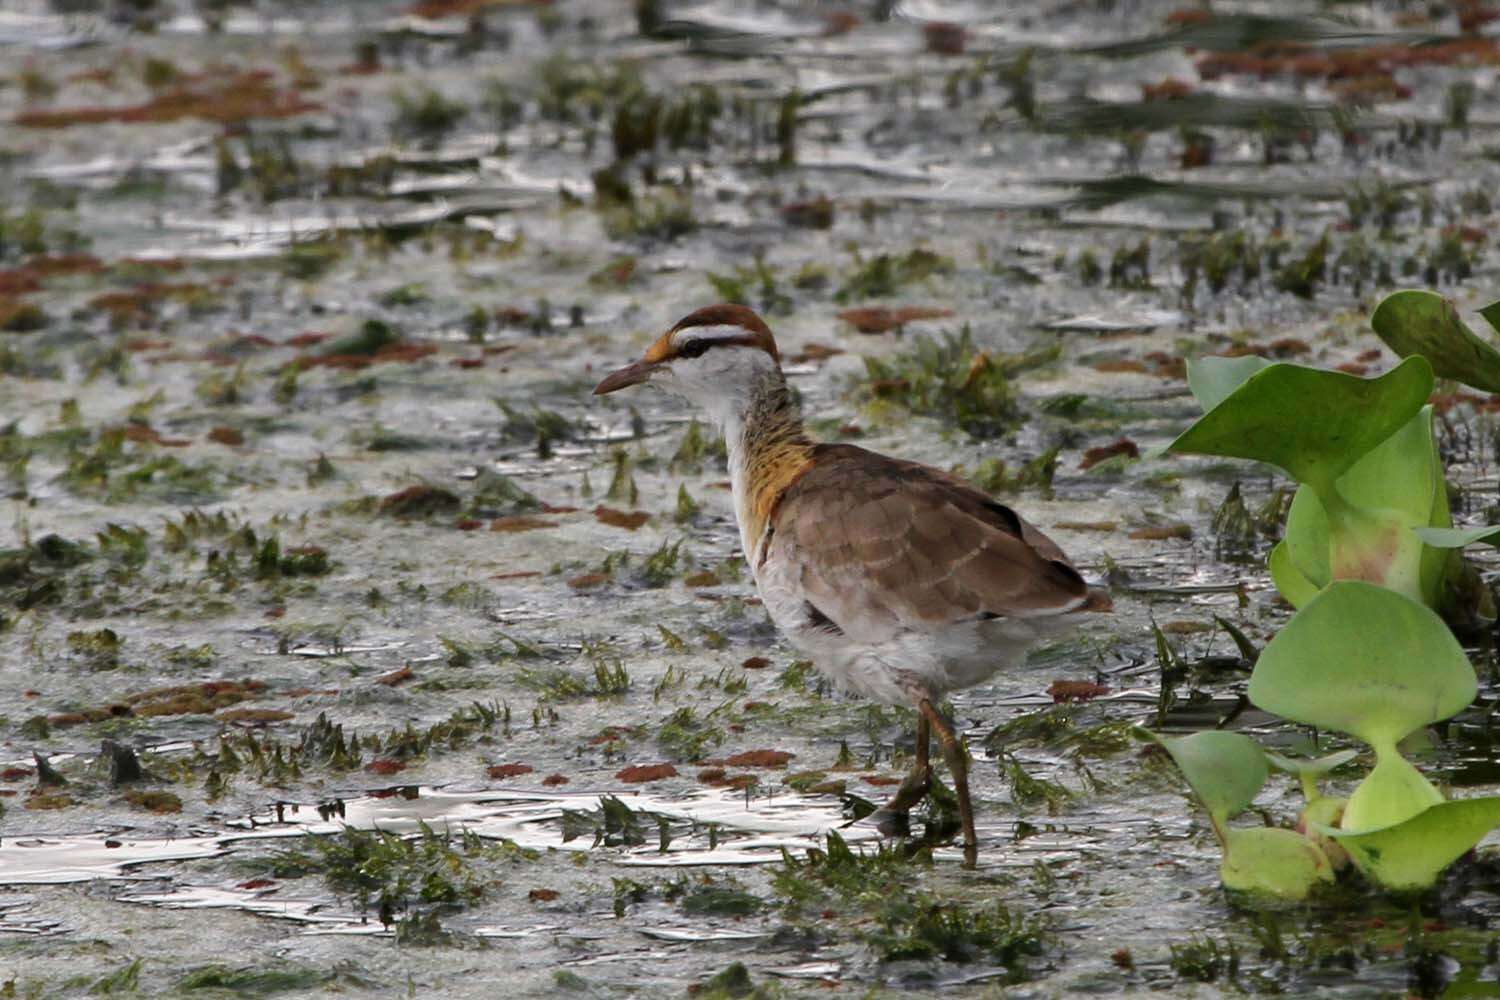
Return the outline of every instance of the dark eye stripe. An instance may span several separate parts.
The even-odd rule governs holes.
[[[678,349],[677,353],[679,357],[688,358],[697,358],[703,355],[714,342],[702,339],[689,341]]]

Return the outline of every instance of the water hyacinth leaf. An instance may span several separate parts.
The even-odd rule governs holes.
[[[1306,779],[1317,779],[1357,757],[1359,753],[1351,748],[1316,758],[1308,759],[1292,758],[1270,751],[1263,751],[1268,762],[1275,769]]]
[[[1190,389],[1205,412],[1213,409],[1231,394],[1251,376],[1273,363],[1256,355],[1248,355],[1240,358],[1207,357],[1187,362],[1187,378]]]
[[[1330,570],[1333,580],[1357,580],[1377,584],[1428,606],[1435,604],[1437,594],[1430,588],[1424,587],[1423,569],[1426,553],[1433,551],[1424,546],[1402,514],[1389,508],[1373,510],[1349,506],[1342,510],[1330,526]]]
[[[1288,829],[1268,827],[1236,828],[1228,830],[1220,873],[1225,888],[1298,900],[1304,899],[1314,887],[1333,880],[1333,865],[1314,841]]]
[[[1455,549],[1479,542],[1492,545],[1500,546],[1500,526],[1489,525],[1472,528],[1432,527],[1418,528],[1414,531],[1426,544],[1443,549]]]
[[[1403,290],[1387,296],[1372,314],[1371,324],[1378,336],[1401,357],[1420,355],[1428,359],[1436,376],[1454,379],[1487,392],[1500,392],[1500,353],[1476,336],[1461,319],[1455,304],[1438,293],[1422,290]]]
[[[1281,596],[1296,608],[1301,608],[1314,598],[1322,587],[1307,578],[1293,561],[1287,541],[1283,539],[1274,546],[1268,558],[1268,567],[1274,583]]]
[[[1299,488],[1289,511],[1285,541],[1287,562],[1311,585],[1320,589],[1335,579],[1358,579],[1382,585],[1428,605],[1434,604],[1441,581],[1442,562],[1434,565],[1420,539],[1411,530],[1415,526],[1408,515],[1391,508],[1372,509],[1344,503],[1336,527],[1332,526],[1321,501],[1309,487]]]
[[[1255,373],[1177,438],[1168,450],[1262,461],[1285,470],[1297,480],[1312,486],[1323,499],[1333,496],[1334,480],[1413,417],[1426,401],[1433,384],[1431,368],[1421,357],[1411,357],[1380,377],[1367,379],[1343,373],[1282,363],[1272,364]]]
[[[1272,751],[1262,751],[1271,766],[1286,773],[1319,777],[1330,772],[1357,757],[1359,751],[1347,749],[1316,758],[1306,759],[1289,757]]]
[[[1344,870],[1350,863],[1348,852],[1340,843],[1320,832],[1323,827],[1337,827],[1347,804],[1347,799],[1340,797],[1320,796],[1309,800],[1299,817],[1295,831],[1316,843],[1336,872]]]
[[[1311,487],[1303,486],[1298,488],[1288,509],[1286,528],[1281,546],[1285,548],[1285,559],[1317,591],[1331,582],[1330,533],[1327,515]]]
[[[1194,792],[1220,827],[1226,819],[1245,809],[1262,788],[1269,775],[1269,767],[1262,749],[1244,734],[1219,731],[1206,731],[1183,737],[1158,738],[1158,743],[1170,754]]]
[[[1340,823],[1342,830],[1357,831],[1382,829],[1402,823],[1443,801],[1442,793],[1408,761],[1395,750],[1377,748],[1378,762],[1350,796]]]
[[[1290,620],[1262,652],[1249,686],[1249,697],[1257,706],[1293,721],[1352,734],[1384,752],[1414,730],[1457,714],[1470,703],[1478,689],[1473,668],[1449,629],[1432,609],[1390,590],[1361,581],[1345,580],[1331,583]]]
[[[1357,567],[1358,577],[1406,591],[1397,581],[1416,579],[1409,595],[1435,605],[1449,561],[1447,554],[1424,549],[1417,540],[1407,537],[1407,528],[1450,525],[1451,521],[1441,461],[1432,431],[1432,407],[1424,406],[1403,426],[1354,464],[1336,483],[1340,497],[1355,511],[1342,517],[1338,538],[1331,535],[1328,516],[1316,493],[1307,487],[1299,488],[1288,511],[1285,555],[1305,579],[1321,588],[1335,576],[1355,576],[1355,572],[1334,573],[1333,563]],[[1380,559],[1381,552],[1399,553],[1404,565],[1392,558]]]
[[[1500,823],[1500,797],[1490,796],[1439,803],[1398,825],[1376,830],[1356,831],[1319,826],[1318,832],[1335,840],[1346,849],[1355,865],[1368,877],[1391,890],[1416,890],[1431,886],[1447,866],[1467,852]]]

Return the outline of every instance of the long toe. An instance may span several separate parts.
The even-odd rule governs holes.
[[[904,810],[892,810],[887,804],[868,816],[868,820],[882,836],[892,838],[908,838],[911,834],[909,811]]]
[[[907,812],[912,807],[927,798],[932,788],[932,772],[930,767],[919,767],[910,772],[903,781],[893,798],[882,809],[894,812]]]
[[[930,767],[917,767],[906,776],[893,798],[871,815],[871,821],[882,835],[890,837],[910,837],[909,810],[928,797],[932,787],[932,773]]]

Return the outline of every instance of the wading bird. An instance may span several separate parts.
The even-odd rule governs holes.
[[[1108,596],[1091,589],[1054,541],[990,496],[934,468],[843,444],[817,444],[808,437],[780,367],[778,349],[766,322],[744,305],[718,304],[692,312],[654,342],[641,359],[605,377],[593,391],[600,395],[647,383],[699,405],[723,431],[727,445],[734,503],[744,555],[771,620],[826,674],[846,690],[890,704],[918,709],[914,769],[882,812],[884,819],[901,819],[930,789],[929,742],[934,731],[940,740],[959,802],[966,864],[976,864],[977,842],[967,776],[968,753],[937,705],[950,690],[972,686],[1022,660],[1027,647],[1073,612],[1108,609]]]

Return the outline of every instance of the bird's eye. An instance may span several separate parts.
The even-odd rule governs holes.
[[[710,346],[710,342],[706,340],[696,340],[688,342],[677,351],[678,357],[685,358],[697,358],[702,356]]]

